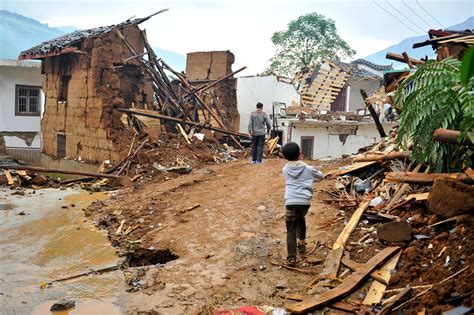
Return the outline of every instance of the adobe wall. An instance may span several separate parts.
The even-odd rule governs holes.
[[[43,60],[43,71],[44,75],[43,88],[46,95],[45,110],[41,125],[43,136],[43,153],[53,157],[57,156],[57,142],[58,134],[66,134],[66,157],[70,159],[80,158],[91,163],[99,163],[108,159],[113,163],[119,161],[127,152],[127,146],[132,133],[120,120],[122,114],[112,110],[112,106],[125,107],[134,106],[140,108],[147,103],[152,105],[153,95],[150,83],[146,83],[141,70],[136,61],[124,65],[124,60],[132,55],[113,31],[100,37],[90,38],[83,41],[80,52],[47,58]],[[121,31],[138,52],[143,52],[144,47],[139,28],[135,25],[131,25]],[[60,101],[61,80],[63,75],[70,75],[67,91],[67,101]]]
[[[187,78],[192,81],[195,80],[216,80],[232,72],[232,65],[235,59],[234,55],[229,51],[212,51],[210,52],[195,52],[187,54],[186,71]],[[234,131],[238,131],[240,122],[239,113],[237,109],[236,79],[230,78],[208,90],[214,93],[217,99],[217,105],[224,117],[225,122],[230,129]],[[205,99],[206,104],[211,104],[212,97],[208,94]],[[203,84],[192,84],[198,87]]]

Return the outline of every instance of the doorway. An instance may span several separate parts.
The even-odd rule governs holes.
[[[314,136],[302,136],[301,139],[301,150],[304,158],[307,159],[313,159],[313,152],[314,140]]]

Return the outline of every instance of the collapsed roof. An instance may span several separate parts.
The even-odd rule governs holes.
[[[27,50],[21,52],[18,58],[19,60],[32,59],[43,59],[45,58],[73,52],[79,49],[80,45],[85,39],[102,35],[108,33],[117,28],[124,28],[130,25],[137,25],[142,23],[154,16],[169,9],[164,9],[148,16],[141,18],[129,19],[121,23],[109,26],[105,26],[84,30],[78,30],[39,44]]]

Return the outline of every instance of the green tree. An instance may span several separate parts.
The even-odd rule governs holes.
[[[301,16],[288,24],[287,30],[275,32],[271,39],[273,43],[277,48],[275,55],[270,59],[271,64],[269,68],[277,74],[284,75],[291,77],[303,67],[319,62],[323,58],[330,58],[338,60],[345,57],[352,57],[356,52],[338,35],[336,30],[335,21],[317,13],[310,13]]]
[[[407,148],[411,142],[413,143],[412,160],[418,163],[428,163],[433,171],[439,172],[444,171],[452,172],[461,170],[463,166],[471,166],[472,160],[472,152],[468,146],[450,144],[435,142],[432,135],[437,128],[443,128],[461,131],[462,136],[459,141],[474,130],[474,77],[464,79],[465,85],[461,84],[461,62],[451,58],[439,62],[433,61],[428,61],[402,83],[396,92],[395,101],[401,110],[399,131],[397,139],[401,146]]]

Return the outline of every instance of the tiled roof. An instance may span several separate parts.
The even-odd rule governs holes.
[[[371,68],[378,71],[384,71],[393,70],[393,68],[391,64],[389,65],[381,65],[375,64],[367,60],[363,59],[358,59],[353,61],[352,60],[351,64],[361,64]]]
[[[27,50],[21,52],[19,56],[19,60],[26,59],[41,59],[50,56],[58,55],[65,53],[71,52],[77,49],[77,45],[87,38],[103,35],[111,31],[116,28],[123,28],[130,25],[137,25],[147,20],[153,16],[164,11],[164,10],[143,18],[129,19],[121,23],[113,25],[94,28],[86,30],[78,30],[42,43]]]

